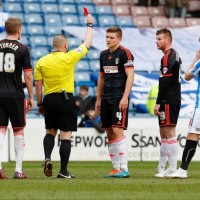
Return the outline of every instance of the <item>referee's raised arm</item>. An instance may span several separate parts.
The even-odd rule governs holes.
[[[93,35],[93,20],[94,22],[92,15],[90,14],[88,14],[86,18],[87,26],[87,28],[85,38],[83,44],[89,49],[92,43]]]

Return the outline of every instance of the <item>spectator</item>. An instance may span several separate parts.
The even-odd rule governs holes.
[[[150,115],[154,115],[154,108],[156,104],[156,101],[158,93],[158,84],[156,84],[152,86],[148,94],[147,103],[146,102],[147,106],[147,109]]]
[[[89,108],[86,112],[84,117],[82,119],[78,126],[79,127],[94,127],[99,133],[103,133],[105,132],[101,127],[101,121],[99,113],[94,110],[93,108]]]
[[[168,14],[170,18],[178,17],[185,18],[187,13],[188,4],[189,4],[188,0],[167,0],[166,3],[166,5],[168,9]]]
[[[87,109],[92,107],[93,109],[95,108],[95,104],[96,98],[92,96],[89,96],[88,91],[89,93],[89,87],[84,85],[82,86],[80,86],[80,90],[78,95],[75,96],[75,101],[77,108],[78,111],[78,115],[82,115],[83,118],[84,116],[85,112],[86,114]]]

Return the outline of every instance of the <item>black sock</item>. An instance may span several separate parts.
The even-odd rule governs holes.
[[[66,174],[67,172],[67,167],[71,151],[71,140],[61,140],[61,144],[59,152],[60,154],[60,158],[61,166],[60,171],[62,174]]]
[[[52,160],[51,159],[51,154],[54,147],[55,141],[55,137],[52,135],[48,133],[47,133],[44,138],[43,143],[45,156],[45,160],[48,159]]]
[[[187,139],[185,147],[183,152],[181,165],[180,167],[185,170],[187,170],[191,160],[192,160],[193,157],[195,153],[198,141],[188,140]]]

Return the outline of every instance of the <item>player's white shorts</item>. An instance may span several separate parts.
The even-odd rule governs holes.
[[[189,133],[200,134],[200,108],[195,108],[190,119],[188,130]]]

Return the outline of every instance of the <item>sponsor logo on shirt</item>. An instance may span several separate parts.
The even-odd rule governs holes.
[[[118,73],[118,66],[104,66],[103,68],[105,73]]]
[[[163,69],[163,74],[166,74],[168,70],[167,66],[166,68],[165,66]]]
[[[124,66],[134,66],[133,61],[134,60],[128,60],[127,63],[124,64]]]
[[[84,50],[80,47],[75,49],[77,50],[76,51],[79,53],[80,53]]]
[[[196,128],[196,131],[200,131],[200,128]]]
[[[115,60],[115,64],[119,64],[119,58],[116,58]]]

